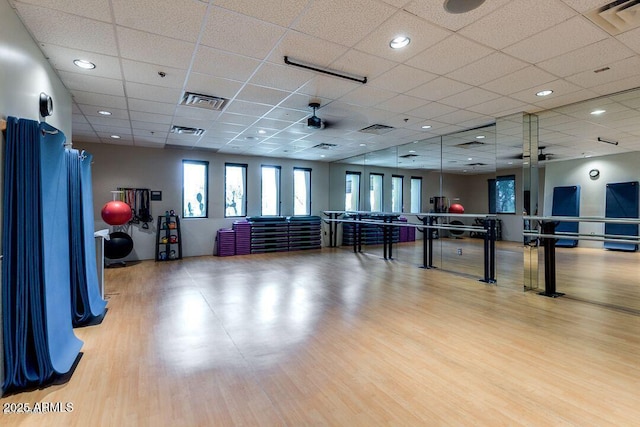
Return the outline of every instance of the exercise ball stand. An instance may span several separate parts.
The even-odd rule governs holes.
[[[120,229],[121,227],[126,226],[130,218],[124,223],[116,223],[110,224],[104,216],[103,213],[103,220],[109,224],[111,231],[106,239],[104,239],[104,252],[105,268],[126,267],[126,261],[118,261],[130,254],[133,249],[133,241],[130,235]],[[111,191],[113,202],[117,201],[116,199],[117,195],[122,194],[122,191]],[[113,262],[107,260],[109,260],[116,260]]]

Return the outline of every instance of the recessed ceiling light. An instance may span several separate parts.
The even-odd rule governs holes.
[[[367,145],[364,143],[359,144],[360,147],[363,147]]]
[[[553,90],[543,90],[536,93],[536,96],[542,97],[550,95],[553,93]]]
[[[122,137],[118,135],[111,135],[110,137],[114,139],[119,139]]]
[[[468,171],[466,169],[462,171],[465,173]]]
[[[322,158],[324,158],[326,156],[322,154],[322,155],[319,156]]]
[[[433,126],[429,125],[424,125],[420,128],[425,129],[429,129]]]
[[[112,113],[108,111],[104,110],[100,110],[99,109],[98,114],[106,116],[108,116],[112,115]]]
[[[514,163],[511,161],[509,161],[508,164],[511,165]]]
[[[413,150],[409,150],[409,153],[414,153],[417,151]]]
[[[476,139],[483,139],[486,137],[483,135],[480,135],[476,136]]]
[[[410,42],[410,38],[406,36],[402,35],[401,36],[397,36],[391,40],[389,44],[391,48],[396,49],[400,49],[407,46]]]
[[[75,64],[75,65],[83,69],[92,69],[96,68],[96,65],[93,63],[89,61],[80,59],[77,59],[72,62]]]
[[[258,134],[266,134],[266,131],[262,129],[260,129],[259,131],[258,129]]]
[[[606,110],[600,109],[596,110],[595,110],[590,113],[592,115],[600,115],[606,112]]]
[[[473,160],[473,158],[471,157],[469,157],[468,160],[469,161]]]

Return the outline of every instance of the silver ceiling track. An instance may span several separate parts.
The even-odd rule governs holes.
[[[294,66],[318,72],[345,79],[358,82],[363,84],[367,84],[367,76],[360,78],[351,76],[337,72],[332,70],[319,68],[314,66],[291,61],[288,56],[284,56],[284,60],[285,64]]]

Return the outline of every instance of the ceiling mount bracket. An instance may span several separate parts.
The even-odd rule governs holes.
[[[367,83],[367,76],[360,78],[351,76],[337,72],[332,70],[319,68],[314,66],[291,61],[288,56],[284,56],[284,62],[285,64],[294,66],[314,71],[341,78],[365,84]]]

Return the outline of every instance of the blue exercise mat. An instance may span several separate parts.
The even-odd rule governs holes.
[[[9,117],[7,123],[4,182],[2,289],[4,357],[5,374],[3,392],[41,385],[50,381],[55,374],[69,373],[83,343],[74,336],[71,322],[67,182],[64,148],[65,134],[44,123]]]
[[[632,182],[606,184],[605,218],[629,218],[638,219],[639,213],[639,202],[638,181]],[[605,223],[605,234],[609,235],[634,236],[638,236],[638,225],[634,224],[615,224]],[[637,251],[638,245],[629,243],[605,242],[603,246],[607,249],[626,251]]]
[[[94,323],[104,315],[107,302],[102,299],[100,294],[96,260],[94,236],[93,206],[90,165],[92,156],[80,153],[74,149],[68,149],[66,154],[68,181],[69,230],[70,236],[71,300],[73,326],[82,326]]]
[[[565,186],[561,187],[554,187],[553,191],[552,216],[559,216],[578,217],[580,214],[580,186]],[[567,232],[578,233],[579,229],[579,222],[559,222],[556,228],[556,232]],[[578,240],[574,239],[558,239],[556,243],[557,247],[574,247],[578,245]]]

